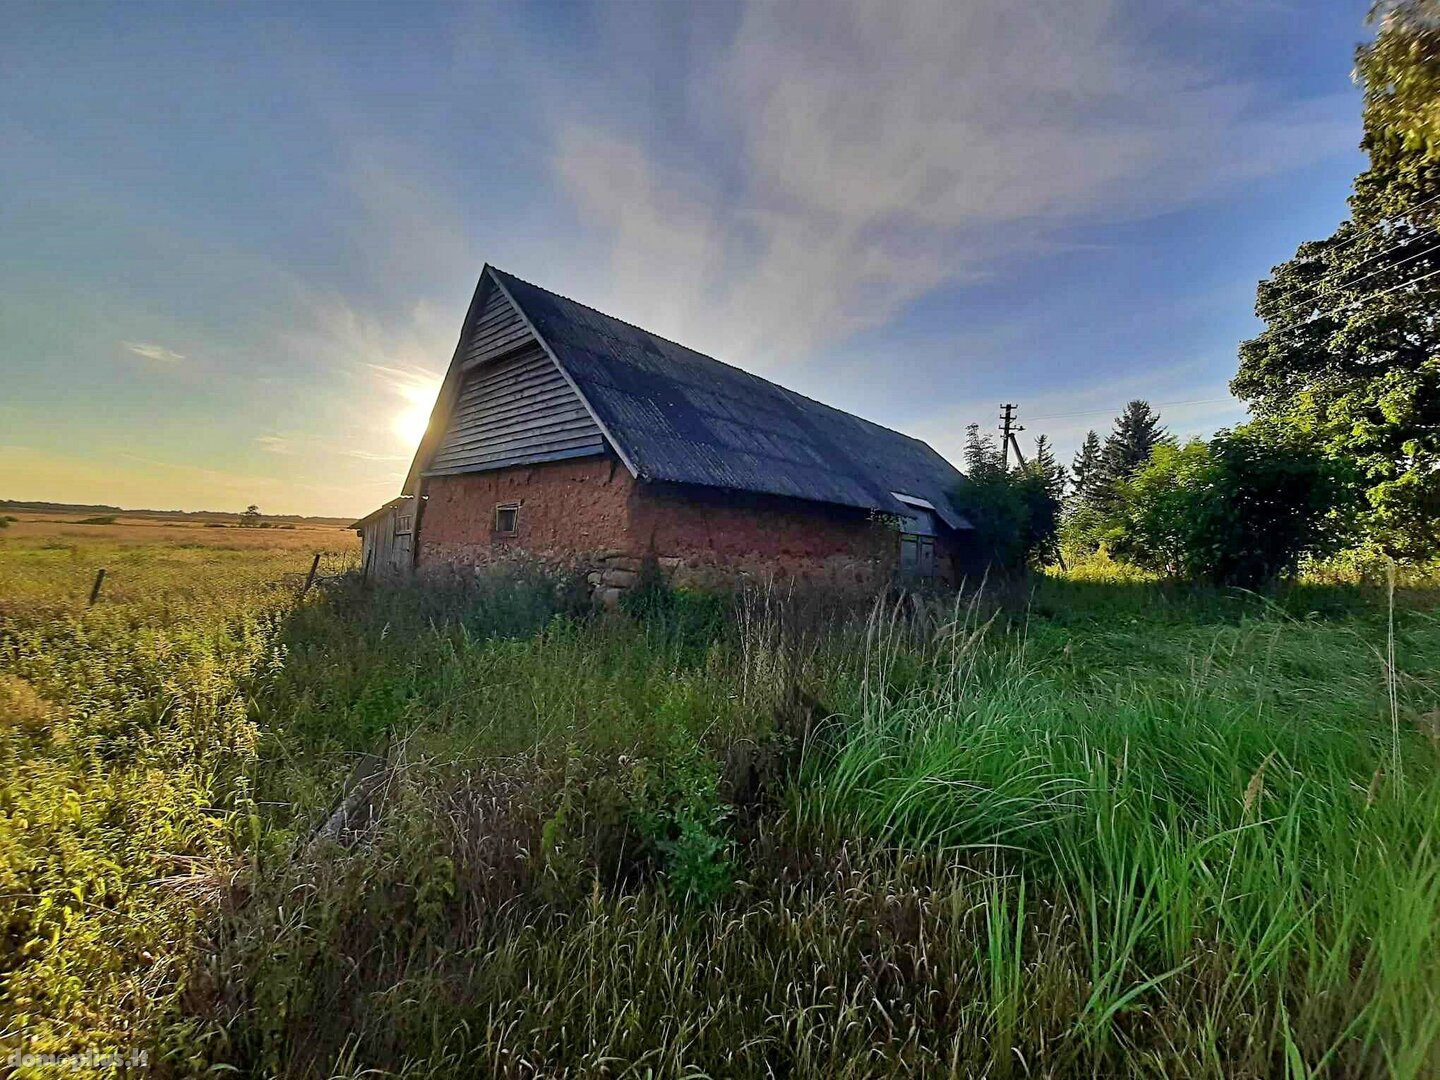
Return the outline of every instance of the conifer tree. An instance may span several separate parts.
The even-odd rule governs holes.
[[[1087,505],[1094,502],[1099,471],[1101,452],[1101,443],[1098,435],[1093,429],[1088,431],[1080,450],[1076,454],[1071,465],[1071,498],[1076,505]]]
[[[1065,467],[1057,461],[1053,447],[1046,435],[1040,433],[1035,440],[1035,453],[1031,465],[1043,482],[1047,491],[1057,503],[1063,501],[1067,484],[1067,475]]]
[[[977,425],[968,425],[964,452],[966,481],[955,493],[955,504],[974,524],[975,542],[986,559],[999,571],[1018,571],[1033,563],[1045,563],[1054,557],[1060,505],[1045,482],[1035,460],[1025,467],[1007,468],[1003,451],[989,432],[982,434]],[[1053,465],[1053,454],[1046,443],[1044,449]]]
[[[1168,432],[1161,426],[1158,413],[1144,400],[1132,400],[1116,419],[1114,427],[1101,452],[1096,484],[1099,497],[1103,500],[1119,485],[1130,479],[1148,462],[1155,447],[1168,438]]]

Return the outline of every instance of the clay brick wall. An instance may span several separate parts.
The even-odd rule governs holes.
[[[713,492],[656,485],[637,486],[631,497],[631,533],[638,550],[655,553],[679,584],[720,584],[743,574],[822,581],[837,585],[867,585],[892,568],[896,543],[894,534],[875,522],[863,511],[766,496]]]
[[[623,465],[611,457],[596,457],[429,478],[420,529],[418,566],[423,570],[470,567],[490,564],[518,550],[555,562],[573,562],[577,556],[600,550],[629,548],[629,498],[635,483]],[[496,535],[493,529],[497,503],[521,503],[515,536]]]
[[[422,572],[485,566],[518,552],[588,571],[591,584],[608,603],[634,582],[641,558],[653,553],[676,585],[726,585],[743,576],[803,580],[841,587],[868,587],[890,575],[899,553],[895,532],[871,519],[866,511],[774,497],[635,482],[618,459],[598,457],[430,478],[420,527],[418,566]],[[494,533],[495,507],[509,502],[520,503],[516,536]],[[952,552],[942,541],[937,560],[942,577],[951,578]]]

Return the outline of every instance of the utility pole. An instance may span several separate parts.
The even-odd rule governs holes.
[[[1008,470],[1009,453],[1012,447],[1021,466],[1026,464],[1015,434],[1026,429],[1017,423],[1016,411],[1018,406],[1012,403],[1003,403],[1002,409],[1000,430],[1002,434],[1002,460],[1004,467]]]
[[[1013,448],[1019,464],[1023,469],[1027,464],[1015,434],[1026,429],[1017,423],[1016,411],[1018,406],[1012,403],[1003,403],[999,429],[1002,434],[1002,450],[1004,467],[1008,473],[1009,451]],[[1057,543],[1054,548],[1054,553],[1062,571],[1069,573],[1064,558]]]

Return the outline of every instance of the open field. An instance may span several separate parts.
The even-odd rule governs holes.
[[[92,550],[98,542],[127,547],[159,545],[171,547],[184,546],[262,551],[287,550],[358,550],[355,535],[335,525],[288,523],[266,528],[250,528],[219,520],[186,520],[121,513],[100,515],[10,511],[3,515],[10,520],[0,531],[0,545],[10,542],[72,546],[81,552]]]
[[[1440,592],[1310,585],[1269,598],[1106,581],[1042,580],[1010,595],[850,610],[833,601],[756,592],[738,601],[656,592],[629,612],[593,616],[525,573],[460,589],[374,591],[336,582],[298,602],[293,584],[312,550],[274,532],[253,549],[53,536],[0,538],[0,897],[1,1053],[143,1046],[163,1073],[191,1076],[217,1064],[250,1075],[886,1076],[890,1075],[1431,1076],[1440,1071]],[[311,839],[354,775],[372,775],[338,839]],[[84,607],[88,572],[119,566],[100,604]]]

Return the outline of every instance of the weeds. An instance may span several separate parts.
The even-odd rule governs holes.
[[[97,1016],[109,1040],[145,1032],[163,1069],[184,1076],[214,1065],[256,1075],[971,1075],[1430,1076],[1439,1069],[1440,777],[1431,721],[1440,705],[1440,622],[1433,593],[1397,587],[1392,618],[1382,589],[1317,585],[1267,597],[1130,582],[1040,580],[1013,595],[946,604],[905,599],[856,613],[824,598],[757,590],[734,601],[651,588],[631,613],[581,613],[544,577],[521,573],[440,589],[331,588],[297,606],[255,584],[247,599],[160,605],[146,595],[91,615],[62,603],[3,609],[7,866],[27,875],[7,916],[13,934],[38,943],[5,971],[7,1035],[73,1047]],[[364,831],[339,843],[313,836],[337,806],[358,755],[384,755],[387,767]],[[118,1025],[139,986],[150,1009]],[[106,936],[124,919],[138,920],[135,935]]]

